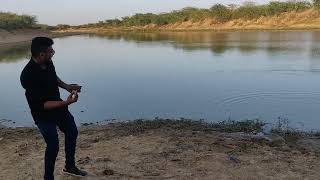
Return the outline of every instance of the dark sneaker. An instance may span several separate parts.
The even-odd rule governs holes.
[[[73,167],[75,168],[63,169],[63,171],[64,173],[72,176],[83,177],[87,176],[87,172],[84,171],[77,168],[78,167]]]

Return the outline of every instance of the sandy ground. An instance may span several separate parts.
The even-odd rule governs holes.
[[[320,179],[320,163],[318,147],[319,139],[314,137],[306,139],[302,137],[276,144],[271,144],[261,140],[245,140],[236,135],[219,131],[213,128],[180,124],[164,123],[160,125],[146,127],[135,124],[123,124],[116,123],[107,125],[91,125],[81,127],[77,147],[77,162],[78,166],[88,171],[90,175],[83,179],[204,179],[235,179],[239,180],[262,179],[281,179],[285,180],[304,179]],[[43,171],[43,160],[45,144],[37,129],[28,128],[0,129],[0,180],[24,180],[41,179]],[[56,165],[55,178],[63,180],[79,179],[62,174],[64,159],[63,136],[60,136],[60,150]],[[311,141],[316,142],[313,147],[309,146]],[[305,142],[298,145],[299,138]]]

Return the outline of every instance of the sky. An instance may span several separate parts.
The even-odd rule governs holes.
[[[0,0],[0,11],[5,12],[13,12],[19,14],[27,14],[36,16],[39,23],[51,25],[64,24],[77,25],[89,23],[94,23],[103,20],[117,18],[134,15],[136,13],[145,13],[149,12],[154,13],[168,12],[174,10],[178,10],[187,7],[208,8],[217,3],[228,4],[232,3],[235,4],[240,4],[246,0],[52,0],[48,1],[42,0]],[[270,0],[256,0],[257,3],[266,3]]]

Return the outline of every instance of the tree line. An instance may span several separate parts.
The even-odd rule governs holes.
[[[290,0],[285,2],[275,1],[260,5],[250,1],[245,1],[242,5],[230,4],[226,5],[222,4],[216,4],[208,9],[189,7],[167,13],[153,14],[155,13],[138,13],[130,17],[129,16],[123,17],[120,19],[110,19],[96,23],[92,23],[84,25],[78,26],[76,27],[115,27],[122,26],[126,27],[133,26],[142,26],[150,24],[163,25],[181,22],[190,21],[194,22],[199,21],[210,18],[213,18],[221,23],[229,21],[235,19],[252,19],[261,17],[265,17],[278,15],[287,12],[293,12],[291,11],[300,12],[308,9],[315,8],[320,9],[320,0],[313,0],[312,2],[303,0]],[[61,27],[69,27],[66,25],[61,25]]]

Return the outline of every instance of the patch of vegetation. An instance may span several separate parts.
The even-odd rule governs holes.
[[[255,120],[241,120],[243,121],[228,120],[216,123],[211,124],[220,131],[225,132],[243,132],[248,133],[257,132],[261,132],[266,124],[266,123],[261,120],[257,119],[253,119]]]
[[[292,146],[296,146],[297,141],[301,139],[301,138],[314,137],[320,137],[320,131],[316,130],[317,131],[311,130],[306,130],[302,128],[295,128],[290,125],[290,121],[286,118],[282,117],[278,117],[277,121],[276,122],[271,130],[271,133],[279,135],[284,138],[288,145]]]
[[[37,21],[35,16],[25,15],[18,15],[14,13],[0,12],[0,29],[4,29],[9,30],[27,28],[35,28],[37,24],[36,25]],[[40,26],[40,28],[42,27],[44,26]]]
[[[305,131],[302,129],[296,128],[292,128],[294,127],[290,126],[290,121],[286,118],[282,117],[278,117],[277,121],[274,125],[274,126],[271,130],[272,133],[278,134],[286,138],[287,137],[294,137],[309,136],[313,136],[319,133],[317,132],[309,131]]]
[[[180,10],[173,11],[168,13],[162,13],[158,14],[148,13],[143,14],[141,13],[136,14],[130,17],[127,16],[120,19],[110,19],[103,21],[99,21],[98,23],[94,23],[78,26],[75,28],[86,27],[96,28],[99,27],[119,27],[142,26],[152,24],[158,25],[162,25],[185,22],[186,21],[190,21],[194,22],[204,20],[209,18],[213,18],[220,22],[226,22],[233,19],[252,19],[262,17],[273,16],[278,15],[282,13],[296,11],[294,12],[298,12],[315,7],[320,7],[320,0],[314,0],[313,5],[310,1],[303,0],[299,1],[289,1],[285,2],[277,1],[273,1],[267,4],[261,5],[257,5],[256,3],[247,1],[240,6],[233,4],[228,5],[218,4],[214,5],[208,9],[204,9],[191,7],[187,7]]]
[[[223,22],[229,21],[232,17],[233,16],[232,12],[233,11],[229,9],[225,6],[221,4],[217,4],[213,6],[210,9],[211,15],[217,19],[218,21]]]
[[[71,28],[70,27],[72,26],[65,24],[59,24],[54,27],[60,30],[63,29]]]
[[[141,119],[126,121],[119,121],[108,124],[116,128],[118,133],[122,135],[136,135],[141,134],[150,130],[154,130],[159,129],[164,130],[173,129],[176,131],[183,131],[187,130],[203,132],[215,132],[234,133],[241,132],[249,134],[254,134],[262,132],[266,133],[265,129],[267,125],[272,125],[272,127],[268,133],[276,134],[286,139],[298,139],[305,136],[320,136],[320,131],[308,131],[303,129],[295,128],[291,127],[288,119],[281,117],[277,119],[276,123],[271,124],[259,119],[250,119],[242,120],[238,121],[229,119],[224,121],[216,122],[212,122],[204,121],[203,119],[199,120],[195,120],[183,118],[177,119],[166,119],[158,117],[154,119]],[[86,123],[82,126],[95,125],[92,123]]]
[[[189,130],[207,132],[217,131],[222,132],[244,132],[248,133],[257,132],[261,132],[265,123],[257,119],[255,120],[231,121],[231,120],[219,122],[218,123],[214,122],[210,123],[206,122],[203,120],[194,120],[182,118],[180,119],[168,119],[156,118],[152,120],[139,119],[132,121],[123,122],[115,123],[115,127],[119,128],[119,132],[125,133],[127,135],[135,135],[143,133],[149,130],[160,129],[166,129],[168,128],[178,130]]]
[[[236,9],[233,14],[233,19],[240,19],[238,18],[250,19],[262,17],[273,16],[281,14],[287,12],[293,12],[291,11],[299,12],[308,9],[312,8],[312,4],[310,2],[306,1],[291,1],[283,2],[277,1],[273,1],[268,4],[264,5],[246,4]]]
[[[319,10],[320,8],[320,0],[313,0],[313,3],[314,7],[318,8]]]

